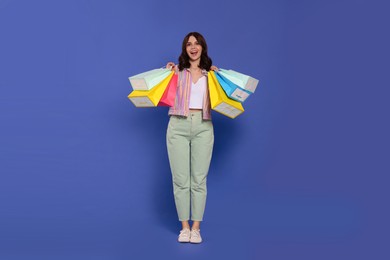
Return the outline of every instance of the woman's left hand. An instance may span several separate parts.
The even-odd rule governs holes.
[[[210,70],[214,71],[218,71],[219,70],[218,67],[217,67],[213,65],[210,67]]]

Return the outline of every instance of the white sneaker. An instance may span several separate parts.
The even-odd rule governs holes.
[[[202,242],[202,238],[200,234],[200,230],[193,230],[195,229],[191,230],[190,235],[190,242],[193,243],[200,243]]]
[[[186,242],[190,242],[190,230],[187,228],[181,230],[179,235],[178,238],[178,242],[182,242],[180,243]]]

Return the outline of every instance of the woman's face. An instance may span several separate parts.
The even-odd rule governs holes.
[[[200,59],[202,52],[202,47],[194,36],[190,36],[186,45],[186,50],[189,57],[191,61],[196,61]]]

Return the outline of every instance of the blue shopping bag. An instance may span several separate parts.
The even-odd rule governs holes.
[[[249,96],[251,92],[242,88],[238,86],[222,75],[217,71],[215,74],[218,81],[222,87],[228,97],[235,100],[240,102],[244,102]]]

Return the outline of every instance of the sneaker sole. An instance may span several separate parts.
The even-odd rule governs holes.
[[[188,241],[193,244],[198,244],[202,243],[202,241]]]

